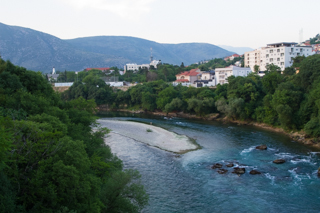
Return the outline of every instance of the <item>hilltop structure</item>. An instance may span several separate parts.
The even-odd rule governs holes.
[[[297,45],[297,43],[291,42],[281,42],[279,43],[268,44],[267,47],[263,47],[249,52],[245,52],[245,60],[244,58],[245,67],[250,67],[253,71],[255,66],[259,66],[259,71],[265,71],[267,65],[272,64],[276,65],[280,67],[282,72],[286,67],[292,66],[293,60],[296,56],[310,56],[316,53],[312,50],[312,46],[305,46]]]

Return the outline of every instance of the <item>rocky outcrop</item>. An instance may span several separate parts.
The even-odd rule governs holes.
[[[220,174],[224,174],[228,172],[228,170],[224,169],[219,169],[217,172]]]
[[[267,150],[267,146],[265,145],[259,145],[261,146],[257,146],[256,149],[261,150]]]
[[[253,175],[261,174],[262,173],[256,170],[252,170],[251,169],[250,174]]]
[[[232,163],[230,163],[225,166],[227,167],[233,167],[235,165]]]
[[[286,162],[284,159],[277,159],[273,161],[273,163],[278,164],[282,164]]]
[[[218,163],[215,164],[210,168],[214,169],[218,168],[222,168],[223,165]]]
[[[233,172],[231,172],[239,175],[241,175],[245,173],[245,168],[243,168],[235,167]]]

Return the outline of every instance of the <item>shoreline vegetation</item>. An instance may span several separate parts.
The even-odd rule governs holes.
[[[179,135],[173,132],[164,129],[160,127],[154,126],[151,124],[147,124],[136,122],[130,121],[110,120],[100,119],[96,121],[104,128],[105,127],[112,131],[108,134],[111,138],[113,134],[117,134],[125,137],[133,139],[137,141],[159,149],[171,152],[178,154],[183,154],[192,151],[197,150],[201,148],[198,144],[191,139],[184,135]]]
[[[280,127],[275,127],[265,123],[261,123],[252,121],[233,120],[225,116],[222,116],[218,113],[214,113],[203,116],[198,116],[193,114],[180,112],[174,113],[157,112],[153,112],[141,110],[120,109],[116,110],[104,110],[107,108],[102,108],[103,110],[98,106],[99,112],[108,111],[128,112],[136,114],[144,113],[146,114],[150,114],[158,116],[169,117],[177,117],[189,119],[193,119],[213,121],[217,121],[225,123],[229,122],[234,124],[243,125],[249,125],[276,132],[284,134],[288,136],[293,140],[312,147],[320,149],[320,143],[315,143],[313,138],[308,138],[306,134],[303,130],[299,131],[287,131],[284,129]]]

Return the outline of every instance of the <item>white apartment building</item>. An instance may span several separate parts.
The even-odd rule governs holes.
[[[240,76],[245,77],[249,75],[252,71],[250,67],[239,67],[231,65],[231,66],[224,68],[216,68],[215,71],[216,84],[223,84],[228,83],[228,79],[227,78],[233,75],[233,76],[237,77]]]
[[[138,71],[140,67],[142,70],[142,68],[146,68],[149,69],[150,65],[148,64],[137,65],[136,63],[132,63],[130,64],[126,64],[124,67],[124,73],[129,70],[134,71]]]
[[[158,65],[161,64],[161,60],[152,60],[150,64],[146,64],[138,65],[135,63],[126,64],[124,67],[124,73],[128,70],[134,71],[138,71],[140,67],[142,70],[142,68],[146,68],[149,69],[151,65],[152,66],[155,68],[157,68]]]
[[[245,67],[250,67],[253,71],[255,65],[258,65],[260,71],[265,71],[267,65],[272,64],[276,65],[281,68],[282,72],[286,67],[292,66],[294,58],[298,56],[303,56],[307,57],[314,54],[311,46],[298,46],[297,43],[289,42],[282,42],[280,43],[268,44],[267,47],[263,47],[259,49],[249,52],[245,52]]]

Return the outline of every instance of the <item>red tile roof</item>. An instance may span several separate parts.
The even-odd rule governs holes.
[[[236,54],[231,55],[235,57],[240,57],[240,55]]]
[[[107,67],[105,68],[86,68],[86,71],[89,71],[93,69],[98,70],[104,71],[109,70],[111,69]]]
[[[177,76],[182,76],[180,75],[189,76],[197,76],[200,72],[200,70],[196,68],[197,69],[191,69],[190,71],[186,71],[176,75]]]

